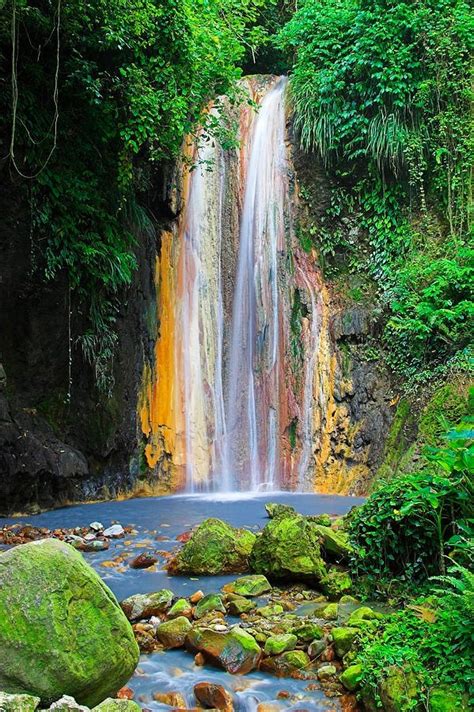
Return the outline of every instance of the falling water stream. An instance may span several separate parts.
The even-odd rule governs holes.
[[[240,215],[231,323],[225,323],[222,287],[222,241],[225,204],[234,197],[226,192],[226,166],[222,150],[216,142],[207,140],[196,154],[197,166],[190,176],[187,204],[181,237],[180,280],[183,289],[179,318],[181,337],[177,340],[176,380],[180,383],[184,421],[186,488],[187,492],[274,489],[279,483],[279,419],[281,356],[280,340],[281,322],[278,285],[278,255],[284,244],[284,216],[288,193],[286,164],[284,94],[287,79],[281,77],[264,96],[259,109],[252,118],[243,170],[243,203]],[[224,339],[230,344],[226,352]]]

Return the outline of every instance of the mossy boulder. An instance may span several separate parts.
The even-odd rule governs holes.
[[[379,688],[379,692],[384,712],[403,712],[417,708],[416,702],[419,692],[419,688],[415,674],[409,670],[395,666],[392,666],[388,669],[386,677],[380,683]]]
[[[348,627],[337,627],[332,629],[331,633],[333,638],[334,646],[334,651],[339,658],[343,658],[348,653],[352,646],[359,632],[356,628]]]
[[[353,585],[352,580],[348,572],[335,569],[331,569],[321,580],[321,586],[323,591],[330,599],[337,600],[344,594],[348,594],[351,590]]]
[[[322,628],[317,624],[311,621],[308,621],[304,623],[293,628],[291,632],[297,636],[298,640],[307,642],[323,638],[324,632]]]
[[[318,582],[327,575],[326,568],[320,552],[319,537],[316,526],[303,517],[295,516],[272,519],[265,527],[261,535],[255,543],[250,558],[251,569],[256,573],[263,574],[272,579],[306,580],[312,582]]]
[[[197,619],[203,618],[207,614],[214,611],[218,611],[224,613],[226,612],[222,599],[221,595],[215,593],[211,593],[204,596],[197,604],[194,610],[194,617]]]
[[[331,527],[332,523],[331,517],[327,514],[321,514],[319,515],[310,515],[306,518],[310,521],[318,525],[321,525],[325,527]]]
[[[289,650],[293,650],[296,646],[298,639],[296,635],[290,633],[288,634],[282,634],[271,636],[267,639],[264,648],[265,655],[277,655]]]
[[[367,621],[380,620],[384,618],[383,614],[375,611],[367,606],[362,606],[358,608],[351,613],[347,621],[347,626],[358,627],[363,627]]]
[[[190,603],[185,599],[181,598],[176,601],[171,607],[167,613],[167,617],[171,619],[180,616],[184,616],[188,618],[192,617],[192,607]]]
[[[206,661],[223,668],[233,674],[245,674],[258,667],[262,651],[260,647],[253,636],[237,626],[228,632],[220,632],[207,628],[201,628],[195,627],[188,633],[185,644],[187,649],[195,653],[202,653]]]
[[[41,698],[45,705],[66,694],[71,695],[80,703],[90,707],[112,695],[128,681],[138,662],[139,650],[130,625],[114,596],[97,574],[85,561],[80,553],[67,544],[54,539],[46,539],[19,546],[0,555],[0,689],[12,693],[28,693]]]
[[[208,575],[217,575],[227,573],[237,573],[247,571],[249,567],[248,562],[257,535],[244,529],[237,529],[218,519],[211,518],[202,522],[193,533],[190,538],[171,560],[168,565],[168,572],[177,575],[185,574]]]
[[[320,537],[320,541],[324,551],[328,558],[332,558],[338,561],[347,560],[352,552],[354,548],[350,545],[347,533],[341,530],[334,530],[329,527],[315,524],[315,527]]]
[[[271,591],[271,585],[268,580],[264,575],[250,575],[241,577],[230,583],[224,586],[224,591],[246,597],[260,596],[264,593]]]
[[[338,603],[330,603],[322,609],[319,615],[322,619],[330,621],[337,620],[338,616]]]
[[[256,611],[257,614],[265,618],[271,618],[277,616],[279,616],[284,613],[284,609],[282,605],[274,603],[269,605],[258,608]]]
[[[466,712],[470,709],[468,700],[466,695],[462,695],[459,691],[443,686],[436,686],[431,689],[429,695],[429,712]]]
[[[159,616],[170,608],[174,595],[172,591],[164,589],[159,591],[146,594],[135,594],[123,600],[120,604],[128,620],[133,621],[150,618],[153,616]]]
[[[255,603],[248,599],[240,596],[237,596],[228,601],[227,606],[228,613],[231,615],[238,616],[242,615],[243,613],[247,613],[255,609],[256,605]]]
[[[169,649],[174,648],[178,648],[183,646],[188,633],[192,627],[187,617],[180,616],[163,623],[158,626],[156,632],[156,637],[164,647]]]
[[[278,503],[266,503],[265,508],[269,518],[277,518],[285,516],[293,516],[298,514],[295,509],[289,505],[282,504]]]
[[[301,677],[301,671],[310,665],[311,661],[308,655],[304,651],[298,650],[284,652],[280,655],[268,657],[263,659],[260,668],[262,671],[271,673],[279,677]]]
[[[362,665],[358,664],[354,664],[346,668],[339,678],[340,681],[346,689],[352,692],[356,690],[359,687],[363,672]]]
[[[93,708],[93,712],[141,712],[141,707],[135,702],[131,700],[125,699],[118,699],[108,698],[97,706]]]
[[[9,694],[4,692],[0,692],[0,712],[34,712],[40,703],[40,698],[25,694]]]

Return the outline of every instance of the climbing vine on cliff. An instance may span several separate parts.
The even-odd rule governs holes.
[[[85,357],[95,364],[97,381],[106,391],[110,388],[112,359],[116,337],[115,325],[120,296],[131,281],[136,262],[134,251],[137,232],[150,228],[155,208],[149,195],[156,171],[179,153],[184,136],[209,119],[204,111],[207,102],[225,92],[231,92],[240,73],[238,62],[262,37],[255,20],[262,0],[116,0],[74,0],[64,3],[41,0],[7,0],[0,9],[1,145],[5,147],[0,164],[2,178],[18,185],[31,211],[32,267],[49,279],[66,278],[74,309],[73,339],[81,344]],[[210,133],[217,127],[208,125]]]
[[[473,142],[471,113],[470,54],[474,27],[470,7],[464,0],[423,0],[414,4],[398,0],[328,0],[304,0],[279,35],[280,45],[293,56],[291,92],[296,127],[303,149],[319,153],[334,183],[333,198],[313,238],[325,256],[344,255],[351,270],[365,271],[378,286],[388,323],[384,336],[391,368],[409,378],[429,370],[467,347],[473,322],[471,215]],[[361,233],[357,244],[348,240],[347,221]]]

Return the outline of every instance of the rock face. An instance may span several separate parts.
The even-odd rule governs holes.
[[[238,573],[248,571],[248,561],[256,537],[253,533],[243,529],[237,529],[218,519],[211,518],[203,521],[193,533],[191,537],[168,565],[169,573],[176,574],[216,575],[226,573]]]
[[[65,694],[71,695],[79,702],[91,707],[114,693],[128,681],[138,661],[139,653],[131,628],[115,598],[99,577],[86,563],[80,554],[67,544],[55,540],[47,539],[16,547],[0,555],[0,689],[13,693],[29,693],[40,697],[43,703],[49,703]]]
[[[313,524],[304,517],[298,515],[273,519],[265,526],[261,536],[255,542],[250,559],[252,570],[260,574],[264,574],[271,579],[284,579],[305,580],[318,582],[327,574],[324,562],[321,557],[318,532]]]

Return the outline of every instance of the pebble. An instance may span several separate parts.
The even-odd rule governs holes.
[[[116,538],[124,536],[125,532],[123,528],[120,524],[114,524],[103,531],[103,535],[110,538]]]

